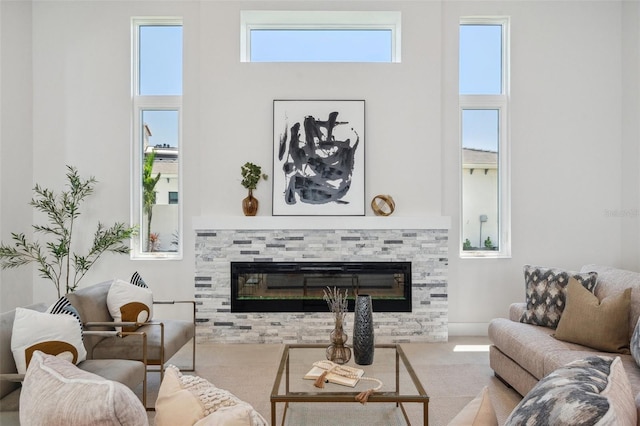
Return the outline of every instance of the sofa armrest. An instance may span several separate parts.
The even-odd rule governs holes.
[[[512,303],[509,308],[509,319],[516,322],[519,322],[522,315],[526,310],[526,303],[520,302],[518,303]]]
[[[192,306],[192,320],[195,326],[196,320],[196,302],[193,300],[176,300],[166,301],[160,300],[158,301],[154,300],[153,303],[155,305],[166,305],[187,304],[191,304]]]
[[[21,382],[23,381],[25,376],[24,374],[12,373],[1,373],[0,376],[0,380],[4,381],[15,382]]]
[[[140,326],[146,323],[129,322],[101,321],[95,321],[93,322],[87,322],[82,325],[86,328],[95,327],[108,327],[112,328],[119,327],[123,327]],[[115,332],[112,330],[106,330],[107,332],[111,333]],[[91,333],[98,333],[98,331],[91,331]],[[91,334],[94,335],[100,335],[98,334]]]
[[[191,304],[195,305],[195,301],[191,300],[172,300],[168,301],[160,300],[154,300],[153,303],[156,304]]]

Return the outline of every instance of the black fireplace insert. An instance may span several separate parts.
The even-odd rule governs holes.
[[[323,299],[324,291],[327,287],[348,290],[349,310],[353,312],[353,305],[356,295],[366,294],[372,296],[373,312],[411,312],[411,262],[231,262],[231,312],[325,312],[329,309]]]

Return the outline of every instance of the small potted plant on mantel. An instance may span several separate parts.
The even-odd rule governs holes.
[[[257,186],[257,185],[261,178],[265,180],[269,177],[265,174],[262,174],[261,167],[250,162],[246,162],[241,168],[242,180],[242,184],[248,191],[248,196],[242,200],[242,205],[243,211],[246,216],[255,216],[257,212],[259,203],[257,199],[254,197],[252,192]]]

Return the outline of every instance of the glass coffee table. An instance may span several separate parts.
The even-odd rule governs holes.
[[[324,388],[314,387],[314,380],[303,379],[304,375],[311,369],[314,362],[326,359],[325,351],[328,345],[314,344],[287,344],[284,348],[270,397],[271,407],[271,425],[276,426],[278,403],[284,403],[284,409],[282,413],[282,424],[284,425],[290,405],[296,403],[351,403],[361,405],[354,398],[361,392],[377,386],[376,382],[360,380],[354,388],[326,382]],[[423,425],[428,426],[428,408],[429,398],[402,348],[400,344],[376,344],[373,364],[366,366],[355,365],[353,358],[346,365],[364,369],[364,376],[378,379],[383,382],[382,388],[371,395],[366,405],[381,403],[394,403],[400,410],[407,425],[411,425],[404,403],[413,403],[422,404]]]

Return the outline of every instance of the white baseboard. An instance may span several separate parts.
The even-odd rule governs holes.
[[[488,336],[488,323],[451,323],[451,321],[448,325],[448,334],[451,336]]]

